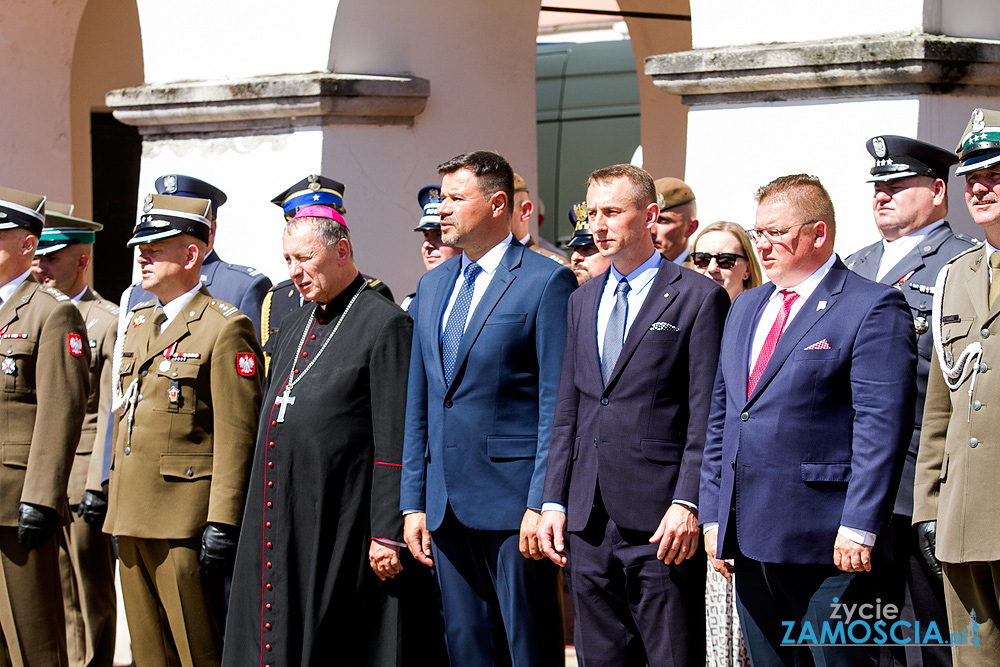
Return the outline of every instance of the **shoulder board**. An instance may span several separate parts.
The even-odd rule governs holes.
[[[945,265],[950,265],[955,263],[958,259],[977,251],[982,247],[982,243],[977,243],[977,244],[961,252],[949,260]]]
[[[260,274],[261,272],[258,270],[248,266],[229,263],[224,263],[225,266],[230,270],[246,274],[250,276],[255,276]]]
[[[262,271],[248,267],[246,267],[250,276],[255,277],[259,275],[262,275]]]
[[[141,302],[134,306],[130,311],[134,312],[144,308],[152,306],[156,303],[154,302],[156,301],[151,300],[147,301]]]
[[[367,278],[366,280],[369,287],[375,287],[380,284],[382,284],[382,280],[375,278]]]
[[[961,240],[975,245],[981,242],[977,239],[968,235],[959,233],[961,234],[955,234],[955,237]]]
[[[39,290],[53,297],[58,301],[66,301],[71,299],[60,291],[54,288],[43,286]]]
[[[116,316],[119,314],[120,310],[119,306],[115,304],[102,299],[98,301],[98,305],[106,311],[111,314]]]
[[[228,318],[234,314],[240,313],[238,307],[217,299],[213,299],[211,303],[212,307],[225,317]]]

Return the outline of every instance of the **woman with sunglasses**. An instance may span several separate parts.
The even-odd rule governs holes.
[[[695,270],[714,280],[728,292],[731,300],[744,291],[759,286],[762,282],[761,271],[757,262],[753,244],[744,230],[737,224],[723,221],[713,223],[704,228],[694,241],[691,259]],[[750,664],[736,612],[734,586],[715,570],[709,561],[706,588],[706,666],[711,667],[744,667]]]
[[[738,224],[722,221],[713,223],[704,228],[696,238],[691,256],[694,269],[714,280],[726,290],[732,301],[739,294],[762,284],[761,271],[757,262],[753,244],[744,230]]]

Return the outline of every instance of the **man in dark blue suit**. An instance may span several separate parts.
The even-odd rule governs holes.
[[[440,213],[442,238],[447,245],[461,246],[465,251],[423,276],[408,310],[415,321],[410,365],[400,505],[405,515],[404,536],[412,554],[423,563],[436,566],[441,588],[449,658],[452,665],[508,665],[530,667],[564,664],[555,565],[540,559],[535,530],[539,514],[566,330],[566,302],[577,283],[572,271],[522,247],[510,234],[513,171],[500,155],[482,151],[459,156],[439,166],[442,177]]]
[[[544,493],[539,538],[543,552],[558,565],[566,565],[564,531],[569,529],[570,574],[579,640],[577,648],[584,665],[658,666],[705,664],[705,558],[698,546],[698,486],[706,424],[729,297],[715,282],[659,256],[649,232],[659,213],[653,180],[645,171],[630,165],[616,165],[595,171],[588,182],[587,203],[591,231],[600,254],[613,260],[609,271],[580,288],[569,300],[569,327]]]
[[[836,604],[876,604],[872,575],[873,549],[888,521],[913,423],[916,358],[912,319],[903,296],[892,287],[869,281],[848,270],[833,252],[835,222],[832,202],[818,179],[803,174],[778,178],[756,192],[758,207],[752,236],[770,282],[736,298],[726,323],[709,420],[701,478],[700,501],[706,549],[717,570],[728,576],[735,558],[737,605],[750,657],[755,666],[804,664],[847,665],[877,664],[876,645],[854,646],[831,640],[819,641],[823,621],[837,625]],[[800,639],[806,621],[816,634],[806,645],[788,646],[787,638]]]

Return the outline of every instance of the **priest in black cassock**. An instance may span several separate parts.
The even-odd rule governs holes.
[[[424,568],[406,565],[399,502],[400,468],[412,323],[406,312],[368,287],[355,265],[341,201],[309,188],[308,205],[296,207],[283,234],[283,250],[294,285],[310,303],[289,316],[277,335],[268,375],[230,601],[223,660],[224,666],[404,665],[403,653],[428,665],[423,647],[407,647],[408,636],[427,642],[427,624],[437,617],[433,592]],[[408,613],[423,627],[407,627]],[[297,189],[287,191],[292,207]]]

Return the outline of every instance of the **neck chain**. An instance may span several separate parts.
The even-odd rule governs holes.
[[[367,283],[363,281],[361,286],[348,303],[334,327],[308,365],[296,376],[294,372],[295,363],[299,359],[310,329],[315,321],[316,310],[315,307],[303,331],[293,364],[287,379],[285,394],[289,394],[294,386],[301,381],[313,366],[336,334],[351,308],[361,293],[365,290]]]

